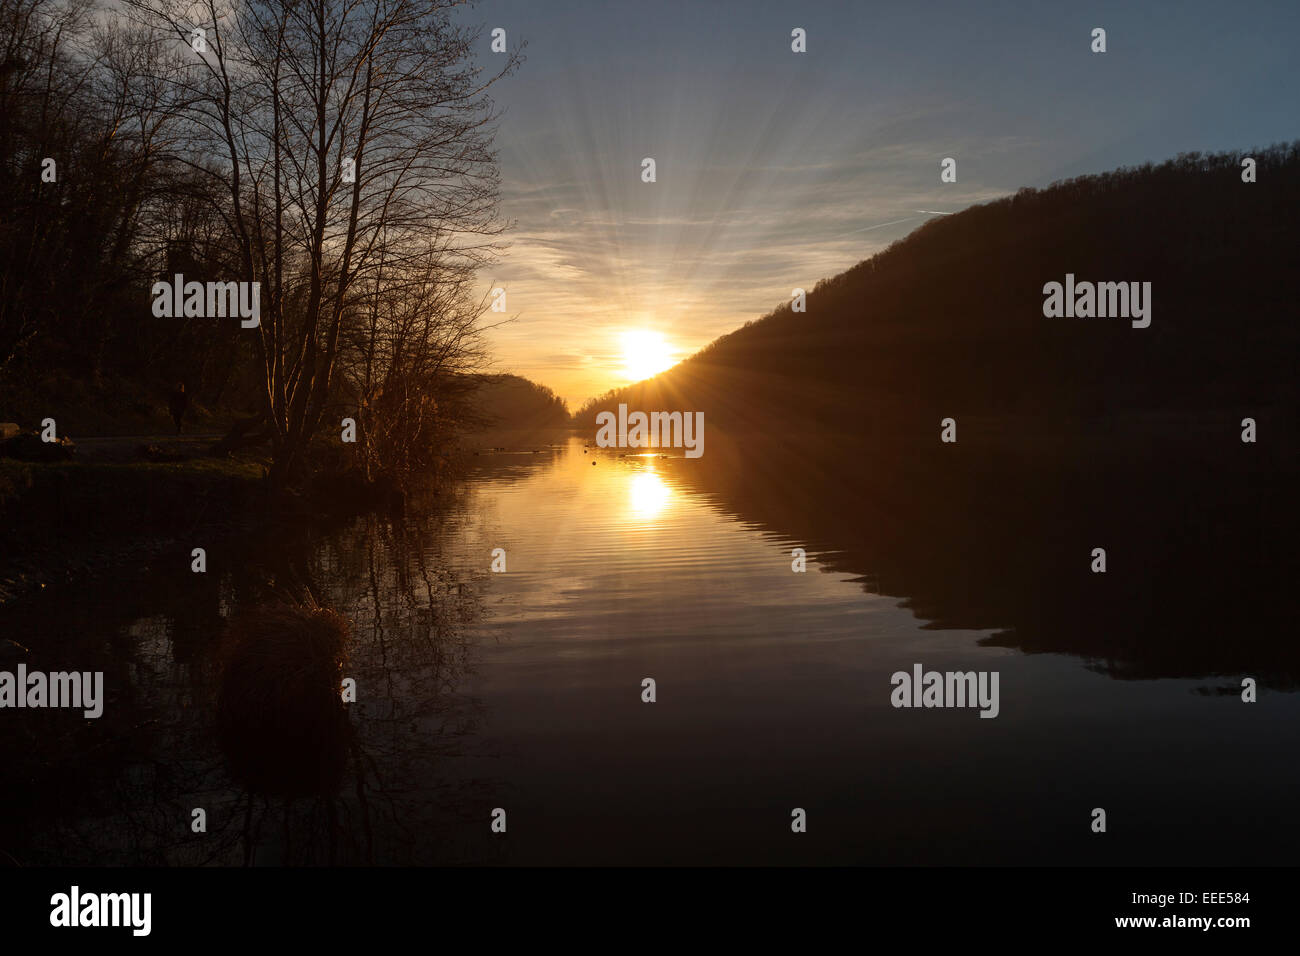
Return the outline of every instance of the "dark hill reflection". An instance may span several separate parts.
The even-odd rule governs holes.
[[[1230,691],[1246,675],[1275,688],[1294,689],[1300,676],[1300,645],[1295,641],[1298,521],[1296,457],[1290,435],[1273,434],[1267,445],[1243,444],[1235,420],[1171,419],[1097,430],[1066,419],[1054,429],[1047,421],[961,420],[957,444],[940,444],[937,420],[926,437],[783,434],[780,427],[741,437],[710,432],[705,466],[673,470],[683,483],[707,495],[726,511],[804,547],[825,569],[858,575],[867,591],[897,597],[932,629],[995,630],[982,645],[1083,656],[1092,668],[1116,678],[1221,678]],[[1107,573],[1091,573],[1094,547],[1106,549]]]

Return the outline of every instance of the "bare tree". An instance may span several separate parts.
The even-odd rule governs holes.
[[[459,276],[493,256],[502,227],[496,212],[498,173],[491,147],[495,116],[486,89],[518,64],[518,52],[503,55],[501,70],[485,78],[471,56],[481,31],[456,23],[453,0],[252,0],[228,5],[206,0],[200,6],[202,23],[188,19],[196,7],[176,0],[125,0],[143,22],[172,35],[193,52],[183,81],[175,85],[172,108],[186,123],[189,165],[222,185],[221,216],[235,252],[239,279],[262,283],[257,352],[266,379],[263,413],[272,446],[272,482],[282,488],[300,475],[307,446],[321,424],[349,313],[365,296],[353,292],[383,293],[385,275],[403,275],[435,254],[442,270]]]
[[[357,410],[359,460],[367,479],[386,478],[404,486],[420,474],[434,475],[446,461],[453,434],[466,424],[468,402],[486,362],[481,319],[487,308],[485,299],[473,299],[469,289],[475,273],[457,256],[448,256],[441,242],[433,242],[423,254],[377,270],[358,286],[356,305],[344,330],[343,376],[349,405]]]
[[[102,252],[89,223],[111,227],[117,214],[112,202],[94,202],[98,187],[112,181],[118,171],[111,124],[105,125],[92,93],[95,62],[81,50],[91,18],[90,0],[0,0],[0,161],[8,186],[0,196],[0,372],[42,329],[72,317],[64,310],[85,302],[86,296],[60,296],[60,286],[68,281],[67,270],[74,262],[86,281],[93,282]]]

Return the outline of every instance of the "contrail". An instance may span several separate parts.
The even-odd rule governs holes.
[[[911,221],[920,217],[914,216],[888,222],[860,228],[843,233],[830,238],[840,238],[844,236],[886,227]],[[919,213],[934,215],[948,215],[952,213],[929,210],[915,210]]]
[[[843,236],[876,229],[897,224],[911,221],[918,217],[915,216],[860,228],[843,233],[831,238],[839,238]]]

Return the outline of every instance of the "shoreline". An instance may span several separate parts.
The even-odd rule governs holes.
[[[30,462],[0,457],[0,611],[50,592],[117,572],[125,566],[145,567],[174,553],[188,562],[188,553],[198,540],[206,546],[222,546],[274,523],[294,524],[305,518],[358,514],[382,509],[388,501],[380,489],[366,489],[344,475],[323,471],[314,475],[315,491],[273,511],[264,480],[265,462],[254,455],[225,459],[204,456],[198,446],[210,444],[210,436],[189,435],[162,441],[160,460],[139,458],[138,439],[83,438],[72,461]],[[465,435],[459,443],[459,465],[468,471],[476,457],[503,446],[513,451],[539,449],[571,433],[568,429],[495,428]]]
[[[0,458],[0,608],[6,608],[53,588],[63,587],[126,565],[146,565],[185,543],[183,536],[201,536],[205,542],[225,541],[257,526],[265,499],[261,466],[255,462],[207,459],[173,462],[81,462],[33,463]]]

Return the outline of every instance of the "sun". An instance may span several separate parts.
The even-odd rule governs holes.
[[[671,367],[674,363],[674,351],[659,333],[643,330],[629,330],[622,333],[622,339],[624,354],[624,373],[634,381],[647,379]]]

